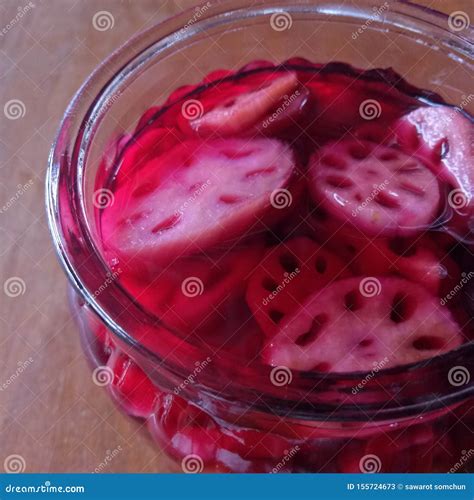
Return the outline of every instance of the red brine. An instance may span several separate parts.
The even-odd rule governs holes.
[[[139,340],[149,347],[159,343],[162,328],[174,333],[177,345],[199,346],[212,356],[231,355],[244,367],[250,362],[294,371],[329,373],[370,372],[375,365],[385,369],[416,363],[450,351],[474,338],[471,297],[474,196],[474,131],[472,118],[459,109],[446,105],[437,95],[413,87],[391,70],[361,71],[344,64],[318,65],[297,57],[278,66],[265,61],[254,61],[236,72],[222,70],[208,75],[201,84],[175,90],[162,107],[152,107],[142,116],[134,134],[117,144],[117,156],[98,177],[98,187],[113,192],[112,201],[98,211],[102,253],[123,288],[156,322],[156,328],[145,328]],[[344,427],[313,424],[311,432],[254,429],[226,424],[174,393],[167,394],[153,385],[142,370],[115,345],[111,335],[96,327],[97,360],[105,360],[115,375],[110,391],[128,414],[147,419],[153,436],[177,460],[196,456],[206,470],[265,472],[304,471],[357,472],[372,466],[385,472],[447,471],[456,454],[456,425],[450,435],[439,428],[456,422],[456,415],[447,414],[448,424],[420,418],[407,428],[385,424],[366,434]],[[375,465],[362,463],[367,456],[376,458]],[[395,441],[398,452],[386,454]]]

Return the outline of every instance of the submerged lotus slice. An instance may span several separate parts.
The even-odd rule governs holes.
[[[463,190],[469,203],[474,203],[474,126],[459,110],[445,106],[419,108],[403,117],[397,124],[396,130],[401,147],[413,154],[425,157],[429,161],[441,163],[440,177],[446,180],[456,188]]]
[[[276,140],[268,139],[218,139],[207,141],[187,141],[177,146],[171,151],[149,162],[141,171],[141,175],[132,177],[115,191],[113,203],[105,209],[102,218],[102,230],[106,251],[126,262],[136,259],[143,261],[162,262],[208,248],[242,234],[261,222],[261,218],[272,208],[271,202],[272,192],[286,187],[295,168],[293,154],[287,146]]]
[[[437,178],[421,161],[396,149],[366,141],[347,139],[326,146],[313,156],[310,165],[310,187],[316,204],[326,209],[334,218],[342,223],[347,222],[356,227],[365,234],[379,236],[407,235],[423,230],[432,223],[438,211],[440,203],[440,190]]]
[[[264,357],[268,364],[275,366],[285,366],[291,369],[339,372],[368,371],[373,369],[375,364],[381,364],[385,368],[416,362],[450,351],[462,344],[462,336],[459,328],[448,309],[440,305],[439,301],[422,287],[406,280],[394,277],[364,279],[359,277],[341,280],[313,294],[304,305],[282,324],[278,333],[268,344],[264,352]]]
[[[215,107],[206,113],[201,117],[191,122],[191,127],[200,133],[215,133],[221,135],[226,135],[239,133],[253,126],[276,106],[279,101],[290,93],[297,87],[298,83],[297,78],[295,73],[287,73],[270,81],[263,86],[234,97]]]
[[[347,275],[344,263],[340,258],[331,251],[322,247],[310,238],[304,237],[297,237],[269,249],[256,268],[248,283],[246,298],[248,304],[256,319],[266,336],[273,336],[278,330],[278,325],[282,323],[286,317],[299,308],[314,291],[337,279]]]

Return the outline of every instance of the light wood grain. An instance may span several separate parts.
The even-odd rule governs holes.
[[[25,458],[27,472],[92,472],[105,458],[109,450],[122,449],[103,472],[162,472],[172,470],[171,464],[155,446],[139,423],[128,419],[116,410],[106,393],[91,382],[90,371],[80,349],[78,337],[70,318],[66,297],[66,281],[53,253],[46,224],[43,202],[43,187],[48,152],[60,119],[69,100],[80,84],[100,61],[137,31],[193,5],[195,1],[117,0],[34,0],[35,6],[0,37],[0,108],[13,99],[20,99],[26,106],[25,118],[10,120],[0,113],[0,206],[9,206],[0,213],[0,286],[14,276],[25,282],[25,294],[10,298],[0,290],[0,447],[0,464],[10,454],[18,454]],[[457,10],[472,11],[472,0],[427,0],[420,3],[450,12]],[[19,7],[27,6],[27,0],[3,0],[0,4],[0,29],[16,16]],[[94,31],[91,20],[98,9],[113,12],[115,28],[104,32]],[[18,368],[26,362],[27,366],[20,375]]]

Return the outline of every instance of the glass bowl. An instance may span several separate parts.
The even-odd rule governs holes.
[[[401,472],[465,470],[474,446],[472,400],[474,386],[471,380],[474,346],[471,342],[452,352],[412,365],[363,373],[279,372],[252,361],[244,363],[227,352],[216,355],[182,339],[177,342],[175,332],[160,325],[160,338],[149,342],[142,329],[156,327],[160,320],[151,316],[120,286],[119,271],[110,269],[100,254],[97,209],[98,175],[112,168],[124,140],[132,134],[142,114],[152,106],[161,105],[175,88],[200,82],[207,74],[222,68],[236,70],[252,60],[282,61],[298,56],[320,63],[339,61],[364,69],[391,67],[413,85],[437,94],[446,101],[473,113],[474,99],[469,99],[473,61],[472,30],[439,13],[403,0],[382,4],[366,0],[354,2],[306,0],[291,1],[223,0],[204,3],[144,32],[124,44],[96,69],[69,104],[51,152],[46,185],[47,212],[55,248],[71,285],[70,303],[81,333],[82,345],[94,369],[94,381],[105,386],[125,413],[147,421],[152,436],[184,472],[215,471],[242,472],[370,472],[374,471]],[[451,383],[454,369],[461,373],[461,383]],[[354,390],[362,383],[364,390]]]

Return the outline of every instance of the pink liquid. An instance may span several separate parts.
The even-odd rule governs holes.
[[[104,255],[124,288],[152,316],[162,321],[177,336],[170,352],[183,341],[208,350],[210,359],[231,354],[243,364],[260,363],[289,369],[325,372],[369,371],[376,364],[389,368],[426,359],[451,350],[473,338],[470,233],[471,202],[458,175],[453,175],[453,152],[462,151],[463,127],[472,134],[471,119],[445,106],[440,109],[454,113],[463,126],[453,125],[434,146],[406,117],[420,107],[441,108],[440,98],[411,86],[392,71],[359,71],[342,64],[319,66],[297,58],[278,67],[262,62],[251,63],[237,73],[223,71],[210,74],[201,86],[176,89],[163,108],[152,108],[143,115],[133,137],[119,144],[115,166],[98,179],[98,185],[114,192],[114,203],[100,211]],[[178,461],[196,454],[206,469],[243,472],[298,471],[360,472],[362,457],[376,455],[384,472],[448,471],[458,459],[462,440],[457,417],[451,412],[404,427],[386,425],[365,435],[339,426],[304,431],[288,422],[266,432],[221,422],[176,394],[166,394],[154,386],[143,371],[117,347],[105,327],[95,326],[86,334],[89,344],[95,334],[92,356],[97,364],[106,364],[115,372],[111,393],[128,414],[147,419],[153,436]],[[152,350],[160,341],[159,327],[140,331],[139,341]],[[208,114],[220,106],[218,117]],[[461,201],[452,201],[463,190]]]

